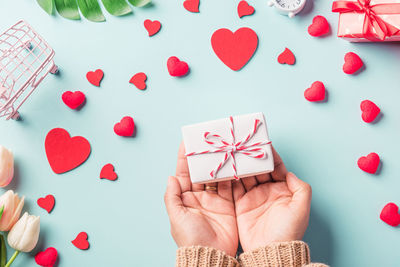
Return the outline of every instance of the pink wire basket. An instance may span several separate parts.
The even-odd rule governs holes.
[[[27,99],[47,75],[49,73],[54,74],[58,72],[58,68],[55,64],[53,60],[55,52],[41,36],[25,21],[21,20],[0,35],[0,117],[5,117],[8,121],[10,118],[15,120],[20,117],[18,110]]]

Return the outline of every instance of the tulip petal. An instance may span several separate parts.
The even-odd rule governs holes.
[[[26,211],[23,216],[17,222],[10,231],[8,235],[8,241],[9,245],[17,251],[28,252],[32,251],[36,245],[39,237],[40,227],[40,217],[31,215],[29,215]]]

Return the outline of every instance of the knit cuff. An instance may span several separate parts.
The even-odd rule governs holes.
[[[272,267],[276,266],[293,267],[299,267],[310,263],[310,254],[309,249],[307,244],[302,241],[292,241],[290,242],[274,243],[265,247],[261,247],[252,251],[246,252],[240,255],[239,260],[241,266],[246,267]]]
[[[182,247],[177,250],[176,257],[176,267],[239,267],[238,261],[234,258],[228,255],[224,252],[213,248],[198,246],[193,246],[189,247]]]

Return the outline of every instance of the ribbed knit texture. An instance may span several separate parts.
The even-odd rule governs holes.
[[[219,250],[213,248],[197,246],[192,246],[190,247],[182,247],[177,250],[176,257],[176,267],[239,267],[240,265],[236,259]]]

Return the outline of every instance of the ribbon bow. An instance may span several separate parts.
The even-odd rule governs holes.
[[[363,27],[363,35],[368,39],[374,41],[378,40],[383,41],[387,38],[397,33],[400,30],[385,21],[377,15],[383,15],[400,14],[400,3],[389,3],[370,5],[371,0],[358,0],[356,1],[337,1],[333,2],[332,11],[334,12],[345,13],[350,12],[365,13],[365,17]]]
[[[232,116],[229,117],[230,123],[230,131],[232,138],[232,142],[227,142],[224,138],[219,135],[215,134],[211,134],[210,132],[205,132],[204,137],[204,141],[208,144],[214,147],[214,149],[199,152],[195,152],[187,153],[186,156],[200,155],[203,154],[225,152],[224,158],[217,166],[217,167],[210,172],[210,176],[215,179],[218,172],[225,164],[232,157],[232,167],[234,174],[234,178],[238,179],[236,166],[235,153],[239,153],[258,159],[266,157],[266,153],[262,147],[262,145],[271,144],[269,140],[258,142],[251,144],[246,143],[253,137],[261,123],[261,121],[255,118],[254,126],[252,130],[248,135],[243,141],[236,142],[235,140],[233,118]]]

